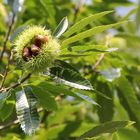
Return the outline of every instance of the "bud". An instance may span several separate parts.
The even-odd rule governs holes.
[[[31,46],[31,52],[33,53],[31,54],[35,56],[39,54],[40,50],[41,49],[37,46],[33,44]]]
[[[35,45],[39,47],[42,45],[40,44],[45,44],[48,40],[48,38],[44,35],[35,35],[34,40]]]
[[[29,48],[25,47],[23,50],[22,58],[26,61],[30,61],[29,60],[31,57],[31,52]]]

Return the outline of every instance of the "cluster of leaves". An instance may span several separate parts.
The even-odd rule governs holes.
[[[140,78],[138,76],[140,72],[138,63],[140,61],[138,52],[140,51],[138,46],[140,42],[138,28],[139,30],[139,6],[131,11],[123,18],[113,16],[114,12],[112,11],[106,11],[114,8],[114,6],[119,5],[123,3],[129,5],[133,4],[125,0],[112,2],[108,0],[101,2],[95,1],[93,7],[92,2],[88,5],[77,5],[73,2],[68,0],[60,1],[62,0],[43,0],[25,1],[23,13],[17,13],[20,11],[14,11],[16,0],[15,0],[13,4],[9,3],[12,7],[12,11],[18,20],[15,20],[14,29],[10,36],[10,40],[14,41],[20,32],[21,32],[30,24],[41,24],[54,31],[52,35],[59,40],[61,47],[61,54],[58,60],[55,61],[54,66],[50,68],[47,72],[36,74],[23,71],[12,61],[7,61],[7,55],[4,55],[2,60],[0,60],[1,83],[0,96],[0,127],[1,139],[29,139],[31,138],[23,134],[18,125],[13,125],[19,122],[22,129],[26,134],[31,135],[39,128],[37,132],[34,136],[35,139],[62,139],[78,139],[80,140],[89,138],[98,139],[124,139],[128,140],[134,136],[134,140],[139,139],[140,123],[139,107],[140,101],[139,95],[140,87],[139,82]],[[0,32],[0,38],[4,38],[6,31],[6,25],[1,22],[2,29]],[[129,18],[132,14],[136,15],[136,22],[128,21],[123,21]],[[116,133],[113,133],[120,128],[125,127],[133,123],[132,121],[135,121],[134,127],[121,129]],[[11,10],[8,5],[4,5],[3,2],[0,2],[5,12]],[[5,54],[9,54],[12,45],[7,43]],[[102,33],[114,27],[115,35],[109,35],[113,32],[107,33]],[[66,17],[62,19],[63,16],[67,16],[69,20],[69,27],[67,30],[68,22]],[[0,42],[0,49],[3,50],[3,43]],[[17,3],[18,7],[24,6],[20,3]],[[4,15],[0,15],[3,22]],[[96,13],[89,16],[92,12]],[[106,12],[100,12],[101,9]],[[109,135],[101,135],[105,133]],[[92,10],[94,6],[94,12]],[[39,12],[43,15],[38,14]]]

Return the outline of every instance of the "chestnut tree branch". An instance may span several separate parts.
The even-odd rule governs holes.
[[[2,62],[3,57],[4,53],[6,50],[7,41],[8,41],[12,28],[14,24],[15,18],[16,15],[13,13],[12,18],[10,22],[9,27],[6,33],[3,46],[2,51],[0,55],[0,62]],[[0,87],[0,89],[2,89],[7,76],[8,71],[11,60],[12,60],[13,54],[11,51],[8,59],[8,62],[5,68],[3,76]]]
[[[18,120],[14,120],[14,121],[8,123],[4,125],[2,125],[0,126],[0,130],[4,129],[12,125],[19,123],[19,121]]]
[[[79,4],[76,4],[74,8],[74,15],[73,20],[73,24],[76,22],[78,14],[81,8],[84,4],[86,0],[80,0]]]
[[[0,93],[4,91],[5,92],[9,91],[10,89],[14,89],[19,86],[23,83],[28,79],[30,78],[32,74],[30,72],[27,76],[22,79],[17,83],[14,84],[7,88],[2,89],[1,88]]]
[[[6,33],[3,46],[0,56],[0,62],[2,62],[3,57],[4,53],[6,50],[7,41],[8,41],[12,28],[15,20],[15,16],[17,16],[13,13],[11,22],[10,23],[9,27]]]
[[[105,54],[103,52],[99,57],[95,64],[93,65],[92,70],[95,71],[95,69],[96,69],[98,65],[100,65],[101,62],[104,58]]]
[[[92,70],[95,71],[98,66],[99,64],[100,66],[100,64],[104,58],[105,57],[105,53],[102,53],[99,57],[98,59],[92,67]],[[110,39],[111,35],[110,34],[106,36],[105,48],[106,47],[108,47],[110,42]]]
[[[8,59],[8,62],[5,69],[2,80],[0,87],[0,89],[2,89],[7,76],[8,71],[10,63],[13,57],[13,52],[11,50],[10,55]]]
[[[0,125],[0,130],[6,129],[7,128],[12,125],[15,125],[19,123],[19,120],[17,119],[14,120],[4,125]],[[40,108],[39,107],[38,112],[42,112],[43,110],[44,109]]]

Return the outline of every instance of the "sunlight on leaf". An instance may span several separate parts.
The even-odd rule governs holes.
[[[114,11],[106,11],[104,12],[98,13],[85,18],[81,20],[68,29],[68,30],[64,35],[67,37],[71,35],[76,32],[80,31],[82,29],[87,25],[94,21],[95,21],[104,16]]]
[[[121,68],[111,68],[107,70],[100,71],[98,72],[106,78],[106,81],[107,79],[110,83],[111,82],[115,79],[120,77],[121,75]]]
[[[37,130],[35,129],[38,129],[40,121],[39,119],[39,115],[37,111],[36,104],[37,104],[37,100],[35,96],[33,94],[31,90],[26,88],[27,89],[25,89],[21,91],[16,92],[16,110],[18,119],[21,125],[22,130],[26,133],[26,134],[31,135]]]
[[[86,132],[80,137],[76,140],[82,140],[86,138],[91,138],[96,137],[104,133],[112,133],[118,130],[118,129],[132,125],[134,122],[128,121],[111,121],[113,122],[108,122],[95,127]]]
[[[53,31],[53,36],[55,36],[55,38],[59,38],[66,30],[68,27],[68,21],[67,17],[64,17],[56,28],[54,32]]]
[[[92,104],[100,106],[100,105],[88,96],[84,95],[80,93],[76,92],[75,94],[86,101]]]
[[[73,69],[67,69],[59,67],[54,67],[50,69],[50,73],[54,78],[55,81],[60,84],[64,84],[68,86],[80,89],[87,90],[91,90],[93,89],[89,81],[84,78],[79,74],[81,73],[76,73],[78,72],[71,70]]]
[[[100,25],[102,26],[93,27],[93,28],[80,33],[69,38],[64,40],[62,43],[62,46],[64,46],[68,45],[77,41],[79,41],[83,39],[94,35],[98,33],[100,33],[115,26],[119,26],[125,23],[126,22],[120,22],[116,23],[107,25]]]

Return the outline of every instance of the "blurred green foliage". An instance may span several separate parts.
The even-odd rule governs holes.
[[[69,23],[69,28],[77,22],[91,15],[106,11],[113,10],[113,12],[88,24],[86,27],[81,29],[81,32],[86,31],[96,26],[111,24],[126,20],[128,21],[119,26],[113,27],[109,26],[106,31],[83,38],[75,42],[66,45],[68,49],[74,51],[69,51],[65,50],[65,44],[61,54],[66,56],[60,59],[68,63],[64,64],[60,62],[56,64],[62,68],[64,73],[58,77],[66,80],[70,78],[71,83],[81,84],[81,81],[85,82],[88,88],[92,87],[86,80],[81,78],[77,73],[78,70],[82,76],[89,80],[95,90],[89,91],[74,89],[67,86],[54,83],[50,77],[39,74],[35,74],[26,82],[22,86],[28,86],[32,87],[34,93],[39,101],[37,105],[40,109],[39,114],[41,118],[40,122],[41,122],[39,130],[31,137],[24,134],[17,122],[15,107],[15,99],[14,94],[6,99],[6,100],[2,106],[0,101],[0,140],[31,140],[74,140],[83,136],[84,133],[96,127],[94,126],[101,126],[99,130],[103,130],[102,127],[103,123],[108,126],[108,122],[110,122],[109,127],[113,128],[111,132],[107,130],[102,132],[96,137],[92,138],[98,140],[139,140],[140,134],[140,116],[139,112],[140,108],[140,32],[140,21],[139,19],[140,5],[126,0],[91,0],[89,3],[83,0],[31,0],[33,1],[25,0],[22,11],[17,14],[11,34],[19,27],[36,24],[44,26],[53,32],[63,17],[68,17]],[[0,52],[2,51],[4,38],[9,25],[9,14],[12,10],[10,3],[6,4],[4,0],[0,0]],[[20,78],[25,76],[15,62],[13,61],[9,68],[4,87],[7,87],[17,82]],[[0,63],[0,73],[3,74],[7,61],[7,55],[12,47],[10,41],[8,41],[5,55],[3,59]],[[128,8],[127,14],[119,15],[118,11],[119,7]],[[73,35],[68,36],[64,34],[59,40],[62,44]],[[109,52],[103,47],[114,48],[118,48],[118,51]],[[104,52],[103,58],[94,70],[95,64]],[[74,55],[78,52],[87,51],[86,55]],[[112,123],[112,121],[125,121],[120,125]],[[12,93],[21,90],[21,86],[11,91]],[[132,126],[126,127],[129,123],[130,120],[135,122]],[[55,68],[52,70],[54,75],[60,70]],[[72,74],[67,69],[68,67],[74,71]],[[89,50],[89,45],[93,47],[93,51]],[[79,31],[73,34],[74,35],[79,34]],[[2,81],[2,75],[0,75],[0,81]],[[117,132],[113,132],[119,128],[121,128]],[[68,62],[73,67],[69,67]],[[110,132],[107,134],[103,133]]]

